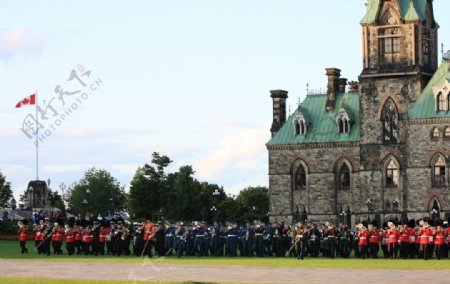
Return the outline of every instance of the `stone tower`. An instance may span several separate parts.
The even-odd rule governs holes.
[[[407,200],[407,195],[405,171],[407,167],[407,150],[404,146],[407,142],[408,137],[405,128],[406,112],[415,102],[437,69],[438,63],[438,40],[437,36],[439,27],[434,18],[432,0],[369,0],[367,4],[367,13],[361,22],[362,28],[363,50],[363,70],[360,76],[361,144],[361,180],[362,186],[368,188],[367,199],[379,200],[374,206],[380,208],[389,200],[400,200],[400,206],[406,206]],[[397,176],[386,178],[382,173],[381,168],[389,166],[400,170]],[[386,184],[393,186],[386,191]],[[376,197],[381,191],[381,196]]]

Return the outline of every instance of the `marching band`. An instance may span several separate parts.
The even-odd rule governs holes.
[[[387,222],[379,229],[377,222],[356,224],[352,229],[342,224],[336,227],[329,222],[319,225],[301,222],[291,227],[283,223],[273,223],[267,226],[261,222],[252,225],[248,223],[244,226],[228,223],[222,225],[216,222],[210,227],[204,222],[194,222],[187,226],[180,222],[173,224],[161,222],[155,224],[148,220],[143,223],[132,223],[124,220],[94,222],[90,223],[70,222],[64,226],[60,221],[51,224],[47,218],[34,225],[33,231],[34,245],[38,254],[49,255],[53,254],[62,255],[64,242],[67,255],[110,255],[119,256],[124,255],[149,256],[209,256],[274,256],[278,257],[293,256],[301,259],[321,256],[331,258],[338,257],[349,258],[353,250],[354,256],[362,259],[378,257],[380,248],[384,258],[421,258],[425,260],[448,258],[450,242],[450,229],[447,222],[437,222],[436,226],[430,226],[427,219],[401,223]],[[26,242],[28,238],[27,225],[19,221],[18,230],[21,253],[28,253]]]

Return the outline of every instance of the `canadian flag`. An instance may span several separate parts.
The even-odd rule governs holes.
[[[36,94],[33,94],[28,97],[24,98],[23,100],[18,103],[17,103],[15,107],[18,108],[22,107],[24,105],[35,105],[36,103]]]

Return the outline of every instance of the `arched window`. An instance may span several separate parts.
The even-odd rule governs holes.
[[[293,175],[293,189],[296,190],[302,190],[307,189],[307,169],[308,169],[306,165],[303,161],[299,161],[294,168]]]
[[[383,128],[383,133],[384,141],[390,143],[397,143],[398,141],[399,127],[399,117],[396,105],[395,104],[392,100],[393,99],[388,99],[383,108],[382,116]]]
[[[435,138],[439,138],[440,136],[440,132],[438,128],[436,127],[435,127],[432,132],[432,137]]]
[[[345,190],[350,188],[350,184],[351,179],[350,174],[350,169],[346,162],[344,162],[338,166],[337,177],[337,186],[339,190]]]
[[[444,157],[442,155],[438,155],[434,160],[433,165],[433,175],[432,179],[433,185],[434,186],[438,187],[445,186],[446,180],[446,165]]]
[[[447,96],[447,111],[450,111],[450,91]]]
[[[445,134],[444,135],[446,138],[450,138],[450,127],[447,126],[445,130]]]
[[[295,135],[300,135],[300,122],[296,120],[295,122],[294,120]]]
[[[399,184],[399,178],[400,174],[398,162],[395,159],[391,158],[387,162],[385,170],[385,186],[388,187],[397,187]]]
[[[436,99],[437,111],[445,111],[447,110],[446,106],[447,106],[446,96],[443,95],[441,91],[437,96]]]

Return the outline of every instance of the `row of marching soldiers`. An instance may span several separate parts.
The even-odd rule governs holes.
[[[357,224],[353,230],[349,230],[346,226],[340,224],[339,228],[335,228],[332,224],[327,223],[318,231],[315,225],[306,225],[300,222],[295,228],[295,235],[292,247],[295,251],[298,257],[302,259],[306,256],[318,256],[318,251],[322,252],[323,256],[333,257],[338,256],[345,258],[349,257],[353,249],[355,256],[363,259],[368,258],[377,258],[381,249],[383,257],[392,259],[399,258],[422,258],[426,260],[435,257],[439,260],[442,258],[448,258],[450,243],[450,229],[447,222],[437,222],[436,226],[430,226],[427,219],[421,219],[416,222],[413,220],[403,222],[397,225],[393,222],[384,223],[382,228],[378,228],[377,222]],[[317,238],[319,242],[314,241]]]
[[[139,224],[125,221],[97,222],[90,223],[70,222],[64,226],[62,222],[50,224],[48,220],[42,221],[34,228],[35,248],[39,254],[63,254],[63,242],[68,254],[101,255],[107,254],[119,256],[124,255],[151,256],[155,254],[159,256],[173,255],[182,256],[239,256],[295,256],[299,258],[323,256],[333,258],[337,256],[347,258],[353,251],[356,257],[365,258],[376,258],[381,250],[385,258],[420,258],[428,259],[434,256],[439,259],[448,257],[450,241],[450,229],[447,222],[438,222],[436,226],[431,227],[426,220],[405,222],[397,225],[391,222],[383,224],[383,228],[378,228],[377,222],[359,224],[352,228],[342,225],[336,227],[329,223],[319,225],[308,223],[299,223],[292,227],[283,223],[273,223],[267,226],[263,223],[240,225],[214,223],[211,227],[202,222],[194,222],[187,226],[180,222],[171,225],[163,223],[154,224],[149,220]],[[27,237],[25,225],[22,224],[18,234],[23,254],[28,252],[25,244]]]
[[[53,252],[53,254],[59,255],[63,254],[63,245],[65,242],[65,248],[68,255],[80,254],[87,255],[104,255],[105,253],[115,255],[130,254],[130,244],[131,238],[128,221],[123,222],[107,224],[96,221],[90,223],[69,221],[69,224],[63,225],[62,221],[51,224],[48,219],[40,220],[39,224],[34,225],[33,232],[34,246],[38,254],[49,255]],[[22,222],[19,226],[19,239],[22,253],[28,253],[26,246],[26,240],[28,239],[27,228]]]

